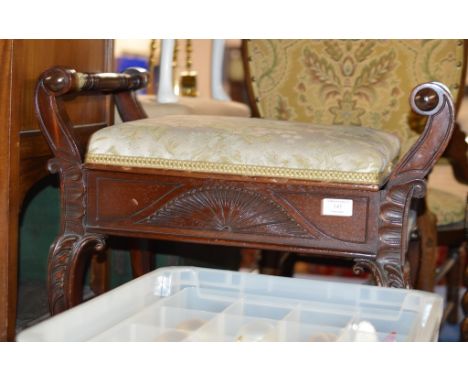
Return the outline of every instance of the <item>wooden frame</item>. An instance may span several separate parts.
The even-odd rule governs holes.
[[[131,91],[147,85],[147,74],[133,69],[121,74],[83,74],[60,66],[45,72],[39,79],[36,92],[36,109],[42,130],[55,156],[49,163],[49,170],[60,173],[62,200],[61,232],[51,247],[49,261],[49,300],[52,313],[57,313],[80,302],[82,293],[79,284],[86,255],[104,250],[106,234],[114,235],[251,247],[307,253],[346,258],[354,261],[354,271],[370,270],[380,286],[409,287],[409,266],[406,258],[408,219],[412,199],[424,197],[426,184],[425,177],[447,146],[454,126],[454,104],[446,88],[442,84],[430,83],[417,86],[411,96],[412,107],[418,113],[429,117],[425,130],[413,147],[397,164],[383,186],[331,183],[310,181],[149,169],[87,164],[83,161],[85,149],[73,136],[73,127],[66,113],[64,95],[113,93],[123,121],[147,117]],[[354,205],[352,217],[322,216],[320,209],[321,199],[326,198],[351,199]]]

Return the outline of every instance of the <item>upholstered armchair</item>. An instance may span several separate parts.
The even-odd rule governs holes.
[[[51,247],[49,258],[49,299],[51,311],[57,313],[80,302],[83,265],[87,257],[104,249],[107,235],[226,245],[317,254],[327,257],[351,259],[356,271],[366,269],[372,272],[378,285],[396,287],[410,287],[409,266],[406,258],[414,199],[423,198],[426,190],[426,177],[447,146],[454,127],[454,104],[447,86],[434,82],[420,84],[416,81],[382,82],[381,89],[368,88],[375,74],[384,71],[379,63],[364,76],[360,93],[363,102],[377,101],[389,112],[380,116],[380,109],[364,121],[375,128],[359,126],[356,121],[364,118],[360,105],[345,93],[341,96],[333,90],[332,76],[318,93],[293,101],[311,104],[307,112],[316,113],[322,103],[340,100],[336,107],[328,106],[342,124],[321,124],[252,118],[188,115],[147,119],[133,92],[147,83],[147,75],[136,69],[122,74],[87,74],[60,67],[49,69],[39,78],[36,95],[36,110],[44,134],[55,156],[48,167],[61,175],[62,217],[61,231]],[[97,131],[85,147],[73,137],[73,127],[66,113],[66,99],[72,96],[100,94],[113,94],[123,122]],[[398,126],[390,132],[378,128],[389,118],[397,125],[401,118],[392,119],[391,110],[409,100],[413,111],[427,118],[423,133],[410,142],[401,139]],[[265,79],[273,89],[281,79],[273,79],[274,71],[267,71],[264,76],[254,79],[259,86]],[[291,102],[275,95],[272,108],[287,112]],[[296,67],[295,73],[301,76],[299,56],[287,60]],[[355,68],[346,64],[341,70],[351,74]],[[332,73],[327,65],[321,63],[326,73]],[[287,64],[281,56],[279,65]],[[262,55],[250,58],[264,60]]]
[[[466,46],[463,40],[247,40],[244,44],[244,56],[254,116],[271,119],[305,122],[330,126],[367,126],[391,133],[399,137],[401,148],[398,156],[400,160],[409,152],[422,132],[426,116],[415,114],[411,109],[406,96],[415,84],[431,81],[445,83],[456,101],[455,112],[458,110],[463,94],[466,66]],[[420,206],[417,220],[420,229],[411,234],[420,238],[419,257],[413,261],[413,282],[416,287],[426,290],[433,290],[436,281],[448,273],[447,296],[451,321],[456,323],[459,297],[460,273],[459,250],[465,239],[465,199],[451,194],[449,190],[429,189],[427,198]],[[454,136],[445,153],[459,180],[468,183],[468,167],[465,136],[457,125]],[[277,263],[264,259],[265,266],[272,273],[291,275],[296,260],[308,260],[299,254],[281,253]],[[449,261],[436,272],[437,243],[449,246]]]

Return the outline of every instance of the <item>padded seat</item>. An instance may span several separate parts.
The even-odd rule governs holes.
[[[465,218],[465,212],[466,204],[465,200],[457,195],[434,188],[428,188],[427,201],[429,209],[437,216],[437,226],[443,226],[463,222]]]
[[[259,119],[182,115],[138,120],[115,125],[99,130],[91,136],[86,159],[86,163],[230,174],[253,176],[280,177],[332,182],[342,182],[381,185],[391,170],[400,150],[399,140],[395,135],[374,129],[358,126],[324,126],[293,122]]]
[[[149,118],[153,118],[168,115],[185,115],[189,114],[198,115],[214,115],[227,116],[250,117],[250,108],[246,105],[239,102],[216,100],[216,99],[196,97],[179,97],[177,103],[159,103],[154,95],[140,95],[138,99],[147,114]]]

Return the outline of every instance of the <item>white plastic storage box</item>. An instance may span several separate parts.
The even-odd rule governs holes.
[[[420,291],[379,287],[365,285],[300,279],[189,267],[169,267],[161,268],[23,331],[17,337],[17,341],[433,341],[437,340],[443,305],[442,298],[434,294]]]

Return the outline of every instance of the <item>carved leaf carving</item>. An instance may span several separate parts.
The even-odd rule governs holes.
[[[48,271],[49,306],[52,314],[57,314],[71,307],[71,301],[69,301],[69,295],[67,291],[70,287],[70,274],[73,270],[73,265],[79,260],[78,257],[86,253],[97,253],[102,252],[105,248],[105,236],[98,234],[86,234],[82,236],[75,234],[65,234],[58,237],[53,243],[49,254]]]
[[[354,259],[355,263],[353,267],[354,274],[361,274],[366,270],[370,271],[377,285],[386,287],[405,288],[409,288],[409,271],[404,269],[405,267],[397,261],[387,259],[383,261],[378,260],[360,259]]]

